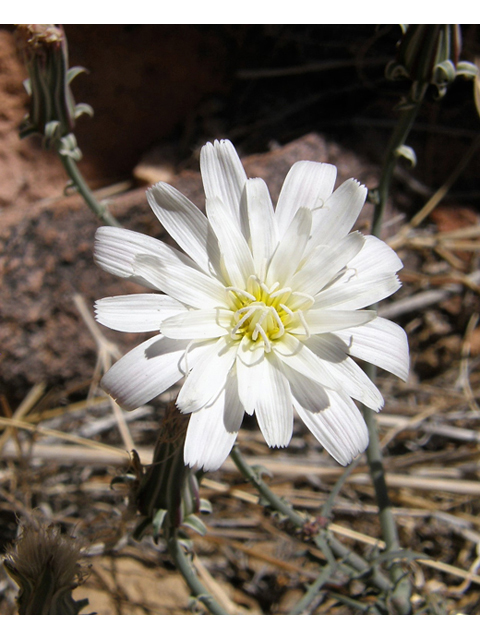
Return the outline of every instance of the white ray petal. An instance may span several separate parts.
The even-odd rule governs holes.
[[[403,264],[395,251],[384,242],[374,236],[365,236],[365,243],[360,252],[349,262],[348,266],[356,271],[365,279],[369,278],[372,279],[378,275],[387,275],[396,273],[403,268]]]
[[[374,304],[392,294],[400,288],[401,284],[395,273],[404,266],[397,255],[387,244],[373,236],[366,236],[364,245],[358,254],[348,262],[345,273],[337,280],[317,295],[314,308],[325,308],[329,306],[334,306],[338,309],[357,309]]]
[[[271,286],[275,283],[280,283],[280,286],[289,286],[289,281],[302,259],[304,249],[307,243],[310,233],[312,221],[312,215],[310,209],[303,207],[298,210],[283,237],[279,243],[273,255],[268,268],[266,280],[267,285]]]
[[[120,331],[138,333],[152,331],[159,331],[161,324],[165,319],[185,311],[185,306],[168,296],[160,294],[131,294],[104,298],[95,302],[95,316],[97,321],[108,328]]]
[[[290,367],[283,364],[283,370],[290,384],[291,392],[296,401],[305,409],[313,413],[316,413],[329,407],[329,397],[323,386],[296,371]]]
[[[380,367],[398,376],[403,380],[408,379],[409,363],[409,356],[408,341],[405,331],[400,327],[391,321],[378,317],[365,325],[342,331],[335,332],[348,346],[351,355]]]
[[[384,404],[383,397],[375,385],[365,373],[352,359],[348,354],[348,346],[336,336],[329,334],[312,336],[304,343],[322,362],[328,373],[330,378],[335,379],[340,389],[351,397],[361,402],[377,412]]]
[[[311,334],[329,333],[350,327],[362,325],[374,319],[377,315],[375,311],[365,310],[353,310],[353,311],[325,309],[310,309],[305,312],[305,321]],[[305,332],[303,327],[298,327],[298,334],[304,334]]]
[[[226,291],[224,285],[214,278],[180,263],[167,262],[155,256],[147,255],[137,255],[133,267],[136,276],[149,283],[149,286],[164,292],[185,305],[202,309],[226,305]]]
[[[128,410],[132,410],[152,400],[181,379],[184,373],[181,363],[188,342],[171,340],[162,336],[155,336],[132,350],[115,363],[103,377],[101,383],[102,387],[123,407]]]
[[[312,236],[309,246],[313,247],[319,244],[334,244],[338,242],[350,232],[358,217],[364,205],[368,190],[354,179],[349,179],[337,188],[324,203],[324,207],[318,210],[314,216],[312,226]]]
[[[208,143],[202,148],[200,158],[200,167],[205,191],[206,199],[218,198],[224,203],[226,212],[236,224],[237,229],[241,230],[243,226],[240,216],[240,201],[247,177],[244,168],[232,143],[228,140],[214,141],[214,144]]]
[[[339,464],[345,466],[351,462],[353,458],[364,451],[368,445],[368,431],[364,419],[352,400],[344,395],[328,391],[330,404],[326,409],[316,413],[307,410],[294,400],[294,406],[300,418],[320,443]]]
[[[278,233],[274,216],[274,211],[269,192],[267,186],[263,180],[258,178],[248,180],[246,184],[245,193],[247,212],[249,224],[249,234],[250,242],[256,273],[261,280],[265,279],[265,274],[268,263],[278,243]]]
[[[293,429],[293,415],[292,398],[289,383],[277,362],[274,354],[268,354],[258,366],[262,368],[262,385],[257,394],[255,406],[255,413],[259,426],[266,441],[270,447],[286,447],[290,441]]]
[[[319,309],[326,309],[334,307],[338,310],[357,310],[375,304],[396,292],[401,287],[401,283],[399,279],[396,275],[385,275],[377,277],[371,281],[365,280],[361,276],[351,272],[352,281],[348,282],[344,280],[338,282],[320,292],[315,298],[315,302],[312,306],[312,310]]]
[[[95,237],[94,258],[96,263],[105,270],[119,277],[128,279],[150,286],[150,284],[135,273],[135,261],[139,255],[147,255],[152,256],[169,265],[187,266],[198,271],[196,263],[186,255],[158,240],[140,233],[121,228],[111,227],[100,227],[96,232]]]
[[[165,320],[161,325],[161,333],[168,337],[176,339],[186,339],[191,340],[215,338],[228,334],[233,321],[234,312],[229,309],[215,309],[193,310],[177,314]]]
[[[207,471],[215,471],[221,466],[229,454],[234,444],[243,419],[244,411],[238,397],[235,378],[229,375],[224,388],[215,401],[196,412],[192,413],[188,426],[184,452],[184,460],[186,465]]]
[[[291,280],[290,285],[294,291],[301,291],[310,295],[314,296],[338,274],[359,252],[362,248],[365,242],[364,238],[359,232],[354,232],[343,238],[340,242],[330,246],[326,246],[322,244],[316,247],[307,257],[302,260],[303,264],[299,270],[294,275]]]
[[[333,376],[326,363],[316,355],[302,342],[292,335],[285,334],[283,338],[274,344],[275,353],[283,363],[303,375],[313,380],[318,384],[327,388],[341,391],[341,382],[337,378]]]
[[[219,261],[219,250],[213,234],[209,232],[209,225],[206,217],[191,201],[169,184],[159,182],[147,191],[147,199],[153,211],[164,228],[177,243],[196,263],[203,271],[210,273],[212,264],[217,265]]]
[[[206,201],[207,214],[213,230],[217,238],[224,263],[224,267],[229,276],[231,285],[240,288],[245,289],[249,276],[255,273],[255,268],[252,255],[246,239],[240,231],[230,216],[226,214],[225,205],[219,198],[213,198]]]
[[[177,405],[182,413],[188,413],[197,411],[217,397],[224,385],[228,374],[234,362],[236,355],[236,344],[232,345],[231,340],[221,337],[210,346],[198,359],[187,377],[177,398]]]
[[[252,349],[248,346],[252,344],[248,338],[244,337],[241,342],[238,349],[236,361],[236,372],[237,376],[239,397],[246,412],[251,416],[255,409],[257,394],[261,392],[262,384],[263,367],[261,365],[265,355],[263,344],[259,341],[255,342]]]
[[[337,172],[336,167],[330,164],[306,161],[302,161],[294,164],[288,173],[283,184],[277,204],[275,216],[278,228],[279,238],[282,238],[289,226],[294,216],[300,207],[305,207],[311,209],[313,213],[317,207],[321,207],[332,193],[334,186]]]

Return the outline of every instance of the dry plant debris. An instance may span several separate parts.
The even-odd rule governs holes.
[[[379,380],[387,405],[378,420],[393,508],[404,547],[426,557],[406,562],[414,587],[413,605],[418,613],[429,604],[446,614],[480,612],[480,550],[479,415],[480,378],[479,273],[480,225],[474,212],[438,209],[420,226],[406,225],[390,240],[404,261],[403,287],[392,303],[379,312],[402,323],[409,335],[413,370],[407,384],[386,375]],[[130,538],[135,519],[125,493],[111,487],[112,478],[128,468],[132,442],[144,465],[150,460],[157,427],[170,396],[129,414],[121,411],[97,388],[99,374],[117,354],[115,347],[90,320],[80,298],[76,301],[97,342],[99,364],[83,402],[70,402],[68,388],[61,399],[38,384],[13,414],[6,397],[2,397],[1,437],[0,516],[5,537],[15,536],[17,517],[27,521],[37,514],[81,538],[87,552],[90,576],[77,592],[91,601],[84,613],[122,614],[182,614],[202,610],[201,604],[189,602],[188,590],[172,566],[161,542],[157,545],[148,537],[137,543]],[[230,461],[219,471],[204,478],[200,493],[213,504],[213,514],[203,517],[208,529],[206,536],[192,535],[196,554],[196,568],[202,580],[231,614],[287,613],[318,573],[314,555],[319,553],[305,539],[289,536],[281,519],[265,510],[253,489],[243,481]],[[299,425],[289,451],[269,451],[256,429],[242,428],[239,438],[241,448],[251,463],[260,464],[272,473],[271,487],[299,510],[317,518],[342,472]],[[328,526],[346,546],[366,556],[377,554],[382,546],[372,487],[365,462],[361,459],[346,481],[333,504]],[[333,579],[309,608],[312,615],[358,613],[350,603],[372,599],[364,582]],[[0,613],[14,614],[15,588],[3,571],[0,580]]]

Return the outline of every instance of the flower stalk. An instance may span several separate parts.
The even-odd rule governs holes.
[[[86,70],[81,67],[68,68],[68,46],[64,30],[60,25],[46,24],[19,24],[16,33],[18,48],[23,58],[29,76],[25,83],[25,87],[30,97],[30,109],[20,128],[20,138],[36,135],[41,137],[46,148],[55,150],[72,184],[95,215],[105,224],[117,227],[121,226],[109,212],[105,205],[98,202],[88,186],[79,169],[77,163],[82,157],[74,132],[76,121],[82,114],[93,116],[93,109],[87,104],[76,104],[70,86],[74,78]]]
[[[439,98],[444,96],[448,85],[455,79],[456,75],[475,76],[475,69],[468,63],[459,62],[461,37],[459,25],[407,25],[399,45],[397,60],[387,66],[386,74],[391,80],[401,77],[407,77],[412,81],[410,93],[399,104],[400,116],[389,141],[378,187],[375,191],[372,198],[375,204],[371,230],[373,236],[380,238],[382,223],[389,196],[394,170],[400,156],[405,156],[415,165],[415,153],[405,144],[430,85],[436,87]],[[385,477],[383,461],[375,415],[371,408],[365,406],[363,411],[369,434],[369,444],[366,453],[379,510],[379,518],[387,552],[394,552],[400,549],[398,531],[391,509]],[[411,611],[410,597],[411,591],[410,582],[399,561],[392,563],[390,569],[391,578],[396,587],[391,601],[398,613],[408,615]],[[376,373],[376,365],[366,362],[364,369],[371,380],[375,383]]]
[[[137,473],[137,478],[132,495],[132,502],[142,517],[133,534],[134,538],[140,539],[148,529],[153,529],[153,536],[156,541],[162,534],[172,559],[194,596],[203,602],[212,614],[226,614],[224,610],[206,590],[198,579],[186,549],[191,545],[180,527],[187,526],[202,534],[206,529],[196,513],[211,510],[208,501],[200,500],[197,475],[192,468],[185,465],[183,458],[183,448],[185,440],[186,421],[179,413],[173,403],[168,406],[156,443],[152,462],[144,473],[135,451],[132,459]]]
[[[78,167],[76,160],[72,156],[64,151],[65,145],[63,140],[56,145],[56,150],[64,168],[71,181],[71,183],[82,197],[89,208],[98,218],[103,223],[110,226],[118,227],[122,226],[108,210],[108,208],[97,200],[91,190],[88,186],[81,172]]]
[[[405,142],[415,121],[421,106],[428,85],[424,84],[421,88],[418,95],[419,99],[401,110],[400,115],[390,139],[382,169],[379,184],[373,195],[375,205],[371,229],[371,234],[379,238],[381,234],[381,228],[390,191],[394,170],[398,161],[399,157],[405,149]]]
[[[193,595],[203,603],[212,614],[217,615],[228,615],[221,605],[215,600],[211,594],[207,592],[205,588],[197,577],[192,565],[187,555],[182,547],[182,543],[175,532],[171,534],[167,541],[168,550],[177,568],[181,573]]]
[[[369,435],[369,444],[366,451],[366,455],[375,492],[382,534],[388,551],[395,551],[400,549],[397,527],[391,509],[386,482],[375,412],[364,405],[363,412]],[[399,149],[403,148],[406,140],[416,118],[428,85],[423,84],[418,94],[419,100],[402,110],[389,143],[378,188],[375,195],[376,199],[372,223],[371,232],[375,237],[380,237],[383,218],[387,204],[391,186],[393,174],[399,155]],[[411,590],[408,576],[405,576],[401,563],[392,563],[390,572],[392,580],[396,586],[396,591],[392,601],[399,614],[409,614],[411,610],[410,600]],[[364,369],[369,378],[375,383],[377,367],[371,363],[365,363]]]

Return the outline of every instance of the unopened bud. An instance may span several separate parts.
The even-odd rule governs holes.
[[[444,95],[449,84],[453,82],[458,75],[474,77],[476,70],[475,65],[460,61],[461,43],[461,34],[460,25],[402,25],[403,35],[399,43],[396,60],[391,62],[387,65],[386,74],[389,79],[407,78],[412,81],[411,99],[416,102],[422,98],[428,85],[433,85],[437,88],[439,97]]]
[[[167,532],[177,528],[184,524],[198,530],[202,527],[195,514],[208,509],[206,501],[200,501],[197,474],[184,463],[184,447],[188,417],[181,415],[173,403],[167,409],[155,447],[152,463],[142,475],[134,497],[138,511],[144,516],[144,520],[137,529],[137,536],[149,525],[153,525],[154,535],[158,536],[161,528]]]
[[[76,105],[70,87],[73,78],[85,69],[78,67],[68,69],[68,51],[67,42],[63,28],[59,25],[45,24],[23,24],[17,26],[16,33],[17,45],[25,63],[29,77],[24,84],[31,99],[29,112],[21,126],[20,134],[22,138],[35,133],[43,136],[48,146],[73,132],[76,118],[83,113],[93,114],[91,107],[83,104]]]

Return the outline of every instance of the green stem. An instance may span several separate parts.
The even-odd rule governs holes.
[[[390,592],[392,588],[392,584],[388,578],[377,568],[372,568],[363,558],[346,547],[329,532],[327,538],[328,544],[332,552],[338,557],[342,559],[344,563],[348,564],[351,568],[359,574],[368,575],[368,581],[376,586],[381,592],[386,593]],[[317,546],[320,546],[316,540]]]
[[[392,134],[387,150],[379,185],[376,191],[376,199],[371,230],[371,234],[380,238],[381,226],[389,195],[393,174],[398,158],[397,150],[404,144],[415,120],[421,105],[421,100],[416,102],[401,110],[401,114]],[[422,98],[426,90],[427,85],[426,84],[421,94]]]
[[[309,522],[308,518],[302,516],[274,493],[255,470],[246,461],[237,446],[235,445],[230,455],[235,464],[244,477],[256,487],[262,497],[275,509],[287,517],[294,526],[301,528]],[[390,591],[392,586],[389,580],[377,568],[372,572],[369,564],[360,556],[348,549],[341,543],[328,531],[322,531],[314,540],[315,545],[324,552],[325,540],[333,553],[360,574],[369,574],[369,580],[380,590],[384,592]]]
[[[192,593],[196,597],[205,605],[212,614],[217,615],[229,615],[216,601],[211,594],[207,592],[202,584],[198,579],[190,562],[183,550],[175,531],[169,537],[167,541],[168,549],[173,560],[177,568],[181,573]]]
[[[397,527],[391,508],[385,477],[382,455],[379,440],[375,414],[371,409],[364,407],[364,416],[369,432],[370,442],[366,453],[379,511],[379,519],[382,532],[382,537],[386,544],[386,551],[395,551],[400,549]],[[390,577],[394,585],[394,591],[392,597],[392,602],[399,614],[409,614],[411,610],[410,600],[411,592],[410,582],[399,562],[393,562],[390,567]],[[375,375],[375,367],[371,366],[365,367],[367,373],[374,381]]]
[[[259,492],[272,507],[287,517],[294,526],[301,528],[306,524],[307,520],[298,513],[284,501],[275,494],[262,479],[260,475],[247,463],[236,444],[231,451],[230,456],[239,470],[248,482],[254,485]]]
[[[111,215],[105,206],[98,202],[90,189],[86,183],[75,161],[71,156],[63,154],[59,152],[58,155],[66,171],[76,188],[92,211],[102,222],[110,226],[121,227],[120,223]]]
[[[386,544],[387,552],[400,549],[397,527],[391,509],[385,477],[383,461],[375,415],[371,409],[364,407],[364,415],[369,433],[369,445],[366,453],[379,510],[379,516],[382,532],[382,536]],[[390,191],[393,174],[398,158],[398,150],[405,142],[418,113],[427,85],[423,85],[419,93],[420,98],[403,110],[392,134],[389,144],[377,193],[377,198],[372,223],[371,234],[377,237],[381,236],[381,227]],[[408,614],[411,610],[410,600],[411,590],[409,580],[405,576],[400,564],[396,562],[390,566],[390,575],[395,587],[392,601],[399,614]],[[376,366],[367,363],[365,370],[370,379],[375,383],[376,373]]]
[[[329,519],[333,508],[334,503],[337,497],[341,491],[345,483],[351,474],[356,468],[359,464],[362,458],[359,457],[351,463],[343,472],[336,482],[334,486],[331,491],[329,496],[322,508],[321,513],[322,517]]]
[[[336,567],[337,566],[329,564],[320,573],[317,578],[308,588],[305,594],[292,609],[289,613],[291,615],[300,615],[304,612],[306,608],[310,606],[317,596],[319,592],[335,571]]]

